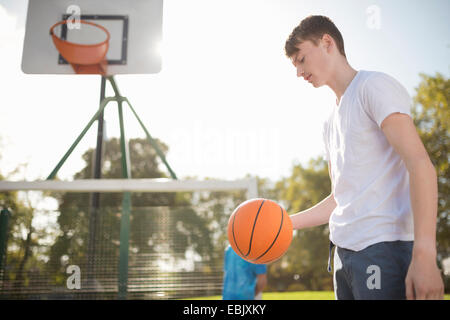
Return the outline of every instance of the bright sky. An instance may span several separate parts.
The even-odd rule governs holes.
[[[179,178],[185,177],[239,179],[247,173],[276,180],[289,175],[295,162],[305,163],[311,158],[323,154],[322,125],[334,104],[335,96],[328,87],[316,89],[296,76],[295,70],[283,52],[284,42],[292,30],[305,17],[311,14],[322,14],[330,17],[343,34],[348,61],[355,69],[374,70],[388,73],[400,81],[412,96],[420,80],[419,73],[449,75],[450,39],[449,24],[450,2],[446,0],[411,0],[381,1],[351,0],[336,1],[252,0],[168,0],[164,2],[163,31],[163,69],[158,75],[116,76],[121,93],[129,99],[152,135],[164,141],[170,148],[167,159]],[[28,163],[27,170],[13,179],[45,179],[98,108],[100,76],[24,75],[20,69],[25,28],[27,0],[0,0],[0,172],[6,174],[22,163]],[[81,156],[87,148],[95,146],[97,129],[95,124],[59,172],[59,177],[69,179],[84,166]],[[108,137],[119,136],[117,109],[110,105],[105,114]],[[125,121],[127,138],[145,136],[136,121],[128,114]]]

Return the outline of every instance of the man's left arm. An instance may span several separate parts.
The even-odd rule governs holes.
[[[411,263],[405,281],[407,299],[443,299],[444,293],[444,287],[441,275],[436,263],[436,237],[437,203],[438,199],[436,171],[417,132],[412,119],[409,115],[394,112],[383,120],[381,127],[388,141],[403,160],[409,173],[410,185],[410,196],[414,219],[414,243]]]

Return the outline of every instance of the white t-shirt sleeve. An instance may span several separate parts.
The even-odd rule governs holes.
[[[393,113],[403,113],[411,116],[411,99],[406,89],[394,78],[384,73],[379,72],[369,77],[365,83],[363,93],[364,94],[363,101],[363,108],[370,118],[377,123],[379,127],[380,127],[384,119]]]

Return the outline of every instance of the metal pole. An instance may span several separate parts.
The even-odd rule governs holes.
[[[128,254],[130,222],[131,200],[131,193],[126,191],[123,195],[121,220],[120,227],[120,238],[119,261],[119,268],[118,291],[118,298],[122,300],[127,298],[128,271]]]
[[[99,109],[94,115],[86,126],[69,149],[56,166],[51,173],[47,178],[47,180],[49,180],[54,179],[57,173],[61,167],[70,155],[81,140],[89,129],[93,123],[103,111],[107,104],[112,101],[117,101],[117,97],[109,97],[104,99],[101,103]]]
[[[177,176],[168,163],[163,153],[160,149],[157,144],[151,136],[150,134],[141,120],[128,100],[129,99],[125,99],[130,108],[140,124],[146,134],[147,138],[155,149],[157,153],[168,170],[170,174],[173,179],[177,180]]]
[[[131,196],[131,192],[125,192],[123,195],[121,220],[120,227],[120,238],[119,261],[118,299],[127,299],[128,267],[129,242],[130,226]],[[122,158],[122,174],[123,178],[127,179],[131,178],[131,171],[128,145],[125,138],[125,134],[123,116],[122,100],[118,100],[118,107],[120,130],[120,143]],[[115,89],[116,95],[120,97],[120,95],[116,87]]]
[[[102,159],[103,143],[104,139],[103,135],[104,131],[104,113],[103,111],[99,114],[98,119],[97,142],[95,158],[94,175],[94,179],[101,179],[101,169]],[[100,102],[100,106],[105,97],[106,78],[102,75],[101,79]],[[98,200],[93,200],[93,207],[98,206]],[[100,193],[94,193],[94,195],[98,195]]]
[[[118,291],[118,299],[126,299],[127,295],[128,269],[129,236],[130,232],[131,192],[126,192],[123,194],[122,211],[120,229],[119,269]],[[150,142],[168,169],[173,179],[178,179],[168,164],[162,152],[157,145],[127,99],[121,96],[113,76],[106,77],[110,82],[115,93],[115,97],[118,104],[119,117],[121,137],[120,139],[122,158],[122,176],[127,179],[131,178],[131,175],[128,146],[125,139],[122,102],[125,101],[130,107],[135,116],[144,130]]]
[[[89,233],[88,248],[87,261],[88,265],[87,275],[89,282],[93,282],[94,277],[96,250],[96,236],[100,203],[100,193],[96,192],[91,194],[91,201],[89,217]],[[104,137],[103,138],[104,128],[104,111],[102,111],[98,117],[97,144],[95,153],[93,173],[93,179],[100,179],[101,177],[102,160]],[[100,106],[105,97],[106,78],[101,75],[100,102]]]
[[[130,103],[127,98],[123,97],[123,101],[127,102],[127,103],[143,129],[148,139],[152,145],[155,149],[158,155],[168,170],[170,174],[173,179],[177,180],[177,176],[168,163],[163,153],[158,146],[150,134]],[[111,76],[107,78],[109,80],[116,95],[121,97],[113,76]]]
[[[4,272],[4,267],[6,264],[7,241],[7,235],[10,213],[8,209],[3,209],[0,213],[0,281],[3,281],[5,270]]]

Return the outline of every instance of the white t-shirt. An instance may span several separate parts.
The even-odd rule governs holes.
[[[414,239],[413,220],[409,190],[409,176],[404,163],[387,140],[380,126],[383,120],[389,115],[398,112],[410,115],[411,99],[405,88],[396,80],[385,73],[360,70],[342,95],[339,106],[335,106],[324,126],[323,135],[326,148],[326,158],[331,162],[332,189],[337,205],[329,219],[330,239],[336,246],[352,250],[358,251],[378,242],[399,240],[410,241]]]

